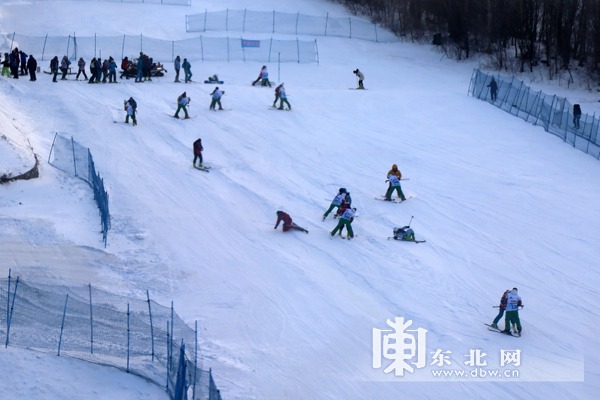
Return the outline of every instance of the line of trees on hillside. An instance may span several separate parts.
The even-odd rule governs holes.
[[[397,33],[418,41],[430,40],[435,37],[452,50],[452,54],[458,59],[470,57],[473,52],[490,54],[494,66],[504,69],[508,60],[518,60],[521,73],[540,64],[546,64],[551,77],[560,70],[574,66],[583,67],[600,79],[600,0],[334,0],[346,5],[352,13],[366,15],[375,22],[383,24]]]

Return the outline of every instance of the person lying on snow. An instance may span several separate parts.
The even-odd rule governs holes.
[[[286,232],[290,230],[297,230],[302,231],[306,233],[308,233],[309,232],[305,229],[299,226],[294,223],[293,222],[290,216],[286,213],[282,211],[277,211],[277,218],[278,216],[277,222],[274,228],[276,230],[280,222],[283,222],[283,231]]]

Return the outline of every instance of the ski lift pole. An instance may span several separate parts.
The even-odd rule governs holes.
[[[280,53],[278,53],[278,82],[281,82],[280,75]]]

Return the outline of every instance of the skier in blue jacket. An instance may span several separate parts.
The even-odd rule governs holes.
[[[138,59],[136,67],[137,77],[135,81],[136,82],[143,82],[143,54],[141,51]]]
[[[109,59],[108,65],[109,75],[108,74],[109,83],[117,83],[116,80],[117,80],[116,75],[117,65],[115,61],[111,56]]]
[[[337,207],[339,209],[341,205],[343,200],[345,199],[347,191],[345,188],[340,188],[338,193],[333,200],[330,206],[326,211],[323,216],[323,222],[329,214],[333,209]]]

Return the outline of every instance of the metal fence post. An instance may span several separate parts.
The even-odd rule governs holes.
[[[509,85],[509,89],[508,89],[506,94],[502,102],[502,104],[505,104],[509,94],[510,94],[511,88],[512,90],[514,79],[514,75],[513,77],[510,84]]]
[[[97,55],[97,43],[96,32],[94,35],[94,57],[98,56]]]
[[[59,339],[58,350],[58,354],[56,355],[60,356],[60,353],[62,338],[66,313],[68,300],[68,293],[66,296],[65,306],[64,308],[62,321],[61,325],[61,329]]]
[[[489,74],[486,74],[485,80],[484,78],[483,81],[482,87],[477,97],[479,99],[481,99],[481,95],[485,87],[486,87],[485,84],[487,81],[487,77],[488,79]],[[479,71],[478,76],[484,75],[483,74],[483,73]],[[487,98],[487,93],[486,96]]]
[[[45,48],[47,41],[48,33],[45,38],[43,47],[41,60],[43,61],[44,59]]]
[[[271,62],[271,58],[272,44],[273,38],[271,38],[269,52],[269,57],[268,62]]]
[[[324,36],[327,36],[328,19],[328,14],[329,14],[327,11],[326,22]]]
[[[10,289],[11,273],[11,269],[9,269],[8,283],[7,298],[7,306],[6,311],[7,309],[6,323],[8,324],[9,317],[10,301]]]
[[[315,39],[315,45],[316,51],[317,61],[318,65],[320,65],[319,60],[319,55],[318,50],[317,39]]]
[[[48,159],[48,163],[50,164],[50,160],[52,152],[55,142],[57,134],[56,132],[55,135],[55,136],[53,140],[51,148]]]
[[[169,392],[169,382],[170,376],[169,372],[170,368],[170,342],[169,325],[169,321],[167,321],[167,370],[167,380],[166,389],[168,394]]]
[[[90,316],[91,336],[91,354],[93,354],[93,321],[92,302],[92,291],[91,282],[89,285],[90,309]]]
[[[202,36],[200,36],[201,46],[201,56],[202,62],[204,61],[203,50],[203,40]]]
[[[10,313],[7,325],[7,332],[6,343],[5,347],[7,347],[9,342],[9,336],[10,328],[14,306],[15,301],[16,297],[17,288],[18,288],[19,277],[17,277],[14,294],[13,295],[12,305],[11,306]]]
[[[226,33],[228,30],[228,7],[226,10]]]
[[[571,110],[567,109],[567,115],[565,127],[565,136],[564,141],[566,142],[568,134],[569,119],[569,115],[570,111]],[[564,109],[564,106],[563,107]]]
[[[169,362],[172,363],[172,354],[173,356],[172,344],[174,340],[173,332],[174,328],[173,326],[174,324],[174,313],[173,300],[171,303],[171,330],[170,334],[171,334],[170,353],[170,357]]]
[[[196,389],[197,369],[197,354],[198,340],[197,329],[198,331],[197,324],[197,319],[195,322],[195,348],[194,363],[195,367],[194,372],[193,392],[193,396],[192,400],[195,400]]]
[[[68,57],[70,44],[71,36],[70,34],[68,38],[67,48],[66,55],[68,59]]]
[[[275,12],[273,9],[273,34],[275,31]]]
[[[247,10],[245,8],[244,11],[243,26],[243,32],[245,32],[245,26],[246,18],[246,14]]]
[[[72,152],[73,156],[74,170],[75,176],[79,176],[77,174],[76,164],[76,161],[74,147],[74,142],[73,137],[71,138],[72,142]]]
[[[351,35],[351,19],[349,16],[349,38],[353,37]]]
[[[11,46],[10,48],[12,52],[15,37],[16,33],[17,32],[13,32],[13,37],[11,42]]]
[[[297,45],[298,59],[298,63],[300,63],[300,54],[299,45],[299,41],[297,37]]]
[[[206,27],[207,15],[207,9],[205,9],[205,14],[204,23],[204,27],[203,31],[206,31]]]
[[[241,42],[242,46],[243,59],[244,63],[246,61],[245,58],[245,47],[243,45],[243,37],[240,37]]]
[[[556,99],[556,95],[554,95],[553,98],[550,108],[550,110],[546,128],[547,133],[548,132],[551,124],[553,124],[554,114],[554,104]]]
[[[130,305],[128,302],[127,307],[127,367],[126,372],[129,373],[130,357]]]
[[[153,327],[152,317],[151,308],[151,304],[149,296],[149,292],[147,289],[147,295],[149,311],[150,324],[151,332],[151,336],[152,356],[152,361],[154,361],[154,354],[155,354],[154,350],[154,346]]]

